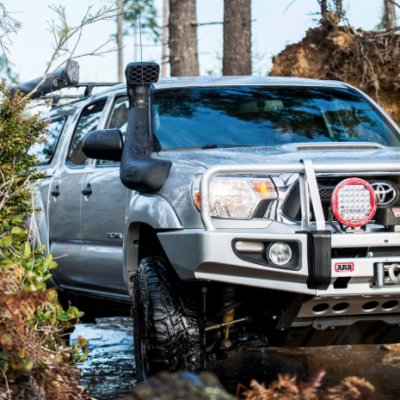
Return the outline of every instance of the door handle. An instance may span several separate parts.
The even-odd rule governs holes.
[[[107,233],[108,238],[113,239],[122,239],[123,237],[122,233]]]
[[[60,194],[59,187],[58,185],[51,191],[51,195],[55,197],[58,197]]]
[[[92,193],[92,189],[90,183],[88,183],[86,187],[86,189],[85,187],[82,191],[82,194],[86,196],[90,196]]]

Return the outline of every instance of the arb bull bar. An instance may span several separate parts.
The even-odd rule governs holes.
[[[223,165],[212,167],[203,175],[200,186],[201,202],[201,218],[206,232],[217,232],[211,213],[209,199],[209,188],[211,179],[215,176],[244,175],[273,175],[285,173],[294,173],[299,174],[299,181],[301,208],[301,227],[296,233],[307,234],[308,292],[312,291],[318,295],[334,296],[347,295],[385,295],[400,294],[400,281],[395,280],[396,276],[395,271],[400,270],[400,233],[389,232],[340,233],[327,228],[317,181],[316,173],[356,175],[360,173],[400,173],[400,163],[325,163],[313,164],[311,160],[302,160],[298,163],[286,163],[258,165]],[[332,249],[353,248],[359,247],[399,247],[399,256],[391,257],[383,256],[375,257],[371,254],[364,258],[332,258]],[[332,282],[339,277],[347,277],[358,284],[350,284],[350,287],[333,287]],[[335,271],[335,264],[346,263],[353,265],[353,271]],[[268,229],[265,233],[266,238],[273,233]],[[311,220],[311,208],[312,208],[315,222]]]

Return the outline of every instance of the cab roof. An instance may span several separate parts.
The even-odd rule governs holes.
[[[201,76],[197,77],[178,77],[162,78],[156,83],[151,85],[154,90],[160,90],[172,88],[199,87],[232,86],[297,86],[320,87],[324,87],[347,88],[348,87],[344,82],[329,80],[320,80],[303,78],[289,77],[238,76]],[[126,83],[121,83],[88,97],[77,100],[72,103],[76,104],[89,99],[94,100],[114,91],[126,92]],[[67,104],[53,109],[44,115],[48,118],[59,114],[74,113]]]
[[[252,76],[220,76],[216,77],[212,76],[200,76],[198,77],[179,77],[161,78],[158,82],[153,84],[152,87],[157,90],[182,87],[188,87],[192,86],[199,87],[227,86],[254,85],[268,86],[271,85],[294,86],[308,86],[345,88],[346,86],[344,82],[329,80],[320,80],[303,78],[289,77],[274,77]],[[126,83],[116,85],[111,88],[95,94],[98,95],[117,90],[126,90]]]
[[[174,77],[161,79],[152,86],[156,89],[165,89],[179,87],[188,87],[192,86],[209,87],[215,86],[258,85],[263,86],[272,85],[295,86],[299,86],[338,87],[345,88],[346,86],[343,82],[335,81],[288,77],[274,77],[252,76],[222,76],[216,77],[210,76],[202,77]]]

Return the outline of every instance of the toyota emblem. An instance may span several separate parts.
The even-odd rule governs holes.
[[[387,183],[379,182],[375,183],[372,183],[372,186],[375,192],[377,197],[378,205],[385,206],[392,204],[396,200],[397,196],[397,192],[393,186]]]

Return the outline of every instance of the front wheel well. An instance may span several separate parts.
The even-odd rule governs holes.
[[[133,297],[133,289],[135,276],[141,260],[150,257],[159,257],[165,260],[169,268],[173,269],[168,261],[166,254],[158,238],[157,233],[158,231],[151,226],[145,223],[133,223],[129,226],[125,246],[125,273],[128,290],[132,299]]]

